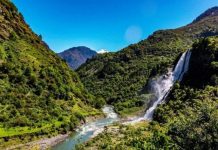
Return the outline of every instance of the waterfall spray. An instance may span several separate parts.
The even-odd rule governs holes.
[[[147,110],[144,116],[145,117],[136,118],[130,121],[123,123],[126,124],[131,124],[144,120],[152,120],[153,116],[153,114],[158,105],[162,103],[165,100],[169,93],[172,87],[176,81],[181,81],[185,73],[188,71],[190,58],[191,56],[191,51],[189,50],[182,54],[182,55],[176,65],[174,70],[172,71],[170,71],[165,75],[160,76],[159,78],[151,82],[151,88],[156,98],[154,102],[151,107]]]
[[[167,75],[164,75],[162,76],[152,83],[152,88],[154,91],[155,96],[157,97],[155,102],[153,104],[146,112],[144,116],[144,119],[147,120],[152,120],[153,115],[154,111],[158,105],[159,104],[164,101],[170,91],[172,87],[176,81],[181,81],[183,77],[183,76],[188,70],[189,66],[189,62],[191,55],[191,54],[190,50],[182,54],[174,70],[169,72]]]

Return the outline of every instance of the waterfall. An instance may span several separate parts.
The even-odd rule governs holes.
[[[189,62],[191,55],[191,54],[190,50],[182,54],[174,70],[167,73],[167,75],[164,75],[160,77],[156,80],[151,82],[152,87],[152,91],[154,91],[154,94],[156,98],[156,100],[153,104],[146,112],[143,119],[146,120],[152,120],[153,115],[154,111],[158,105],[164,101],[170,91],[170,90],[176,81],[181,81],[183,77],[183,76],[188,70],[189,66]]]

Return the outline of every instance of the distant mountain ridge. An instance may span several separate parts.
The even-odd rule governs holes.
[[[76,69],[84,63],[86,62],[86,60],[91,58],[96,55],[97,55],[97,52],[87,47],[83,46],[78,46],[80,47],[74,47],[64,51],[60,53],[57,54],[61,57],[61,58],[65,60],[72,69]]]

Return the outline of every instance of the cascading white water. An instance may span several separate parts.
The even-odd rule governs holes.
[[[168,94],[171,88],[176,81],[181,81],[183,77],[184,74],[188,71],[189,65],[189,61],[191,56],[191,52],[190,51],[186,51],[188,52],[183,53],[178,62],[173,72],[171,71],[166,75],[161,76],[160,78],[155,81],[152,82],[152,86],[154,93],[156,97],[156,101],[153,104],[146,112],[144,116],[144,119],[147,120],[151,120],[153,116],[154,111],[158,105],[159,104],[163,101],[165,100],[165,98]]]
[[[103,130],[105,125],[111,124],[116,121],[118,120],[118,116],[114,111],[113,107],[111,106],[104,106],[102,110],[106,116],[106,118],[99,120],[95,122],[90,122],[92,123],[85,124],[81,127],[78,130],[77,128],[77,132],[78,132],[82,135],[84,135],[88,133],[89,132],[93,132],[93,135],[96,136],[99,131],[99,130]]]
[[[136,118],[130,121],[126,122],[123,123],[125,124],[131,124],[144,120],[152,120],[153,115],[154,111],[158,105],[159,104],[161,104],[165,99],[170,91],[172,87],[176,81],[181,81],[183,77],[183,76],[188,70],[189,66],[189,62],[191,55],[191,54],[190,50],[182,54],[174,70],[172,71],[170,71],[165,75],[160,76],[158,79],[152,81],[151,83],[151,87],[153,94],[154,92],[155,99],[154,103],[152,105],[146,112],[144,116],[145,117]]]

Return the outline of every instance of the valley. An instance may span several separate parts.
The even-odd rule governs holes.
[[[111,149],[131,150],[140,149],[202,149],[214,150],[218,149],[218,98],[218,6],[212,7],[201,14],[189,24],[175,29],[159,30],[140,42],[130,45],[118,51],[98,54],[89,48],[84,46],[74,47],[58,54],[50,49],[48,45],[44,42],[42,36],[35,33],[25,21],[24,17],[10,0],[0,0],[0,149],[31,149],[42,150],[46,149],[61,150],[68,150],[75,149],[80,150]]]

